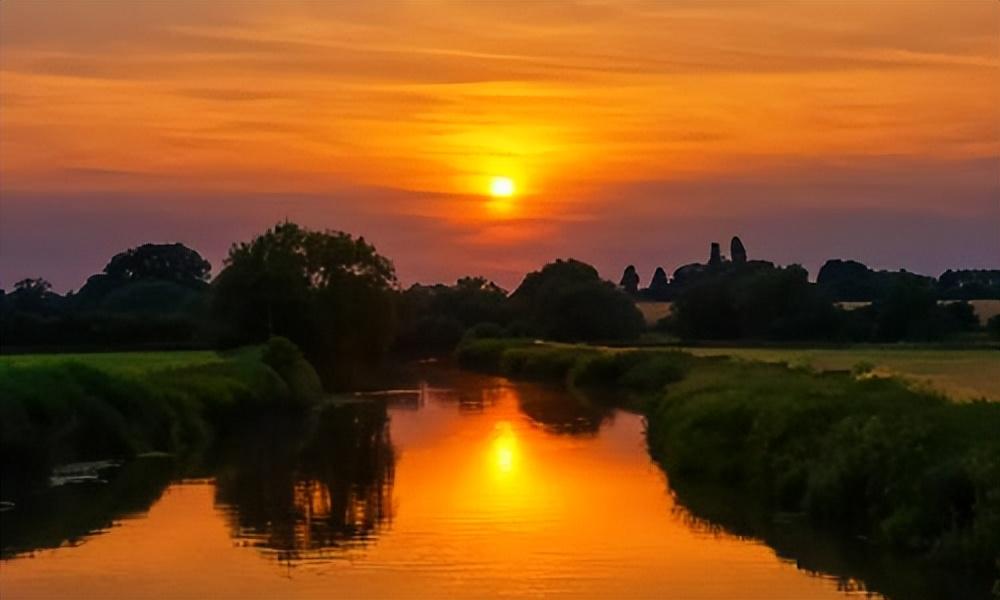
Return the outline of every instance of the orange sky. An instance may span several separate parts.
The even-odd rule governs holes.
[[[922,2],[505,2],[99,2],[38,1],[0,3],[0,274],[4,287],[20,276],[45,275],[63,289],[77,286],[117,250],[146,241],[185,241],[218,264],[228,244],[286,216],[315,227],[334,227],[365,235],[396,261],[403,281],[448,279],[480,271],[512,287],[524,272],[558,256],[572,255],[593,262],[610,278],[631,261],[643,272],[704,258],[708,242],[741,233],[752,255],[815,267],[828,256],[855,257],[879,266],[938,272],[947,266],[996,266],[1000,245],[1000,3],[994,1]],[[485,195],[492,176],[512,177],[519,193],[500,207]]]

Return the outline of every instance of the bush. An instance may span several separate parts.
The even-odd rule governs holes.
[[[568,373],[575,365],[585,357],[594,354],[593,350],[570,347],[566,348],[539,346],[524,346],[505,350],[502,354],[500,360],[500,369],[503,374],[511,377],[550,381],[565,381]]]
[[[659,392],[667,385],[681,380],[690,367],[692,356],[679,352],[637,351],[613,352],[595,354],[578,361],[570,375],[570,384],[580,387],[622,387],[633,391],[646,392]]]
[[[994,315],[987,321],[986,325],[986,329],[989,335],[994,339],[1000,340],[1000,315]]]

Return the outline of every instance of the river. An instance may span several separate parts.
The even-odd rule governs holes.
[[[38,598],[475,598],[494,597],[774,599],[833,598],[868,594],[860,581],[808,571],[758,540],[736,536],[695,517],[675,501],[664,473],[651,461],[645,448],[642,417],[543,386],[511,383],[502,379],[436,370],[414,385],[357,398],[325,411],[306,426],[275,421],[259,426],[176,477],[158,466],[166,459],[150,457],[113,471],[107,481],[63,485],[32,506],[4,511],[5,557],[0,566],[0,588],[5,599]]]

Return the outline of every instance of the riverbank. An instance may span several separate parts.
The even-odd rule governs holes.
[[[898,378],[872,377],[863,367],[855,372],[817,372],[809,369],[660,350],[609,351],[585,346],[551,346],[523,340],[476,340],[461,346],[456,357],[462,367],[499,372],[510,377],[560,382],[571,387],[612,389],[646,414],[649,453],[669,471],[672,481],[713,484],[740,494],[770,511],[800,513],[812,524],[952,568],[987,573],[995,569],[1000,547],[1000,404],[983,402],[956,403],[939,394],[914,388]]]
[[[126,459],[150,452],[187,453],[205,446],[214,436],[241,419],[268,411],[300,409],[319,400],[322,393],[317,374],[290,342],[276,337],[264,346],[250,347],[219,355],[209,352],[120,354],[111,359],[106,355],[22,355],[0,358],[0,466],[5,500],[44,482],[54,465],[93,460]]]

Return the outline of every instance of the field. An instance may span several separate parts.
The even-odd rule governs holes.
[[[987,349],[965,350],[892,348],[872,346],[840,349],[756,348],[686,348],[684,350],[700,356],[718,356],[725,355],[747,360],[767,362],[785,362],[793,366],[809,366],[820,371],[850,370],[861,362],[875,366],[875,375],[897,375],[915,383],[928,385],[956,400],[967,400],[984,397],[1000,401],[1000,351]]]
[[[647,325],[654,325],[660,320],[670,314],[672,303],[668,302],[637,302],[636,305],[642,314]]]
[[[636,303],[647,324],[652,325],[670,314],[671,302],[642,302]],[[969,301],[981,323],[985,323],[992,317],[1000,314],[1000,300],[973,300]],[[850,310],[870,305],[870,302],[838,302],[839,307]]]
[[[110,373],[138,375],[161,370],[195,366],[221,362],[225,359],[213,351],[162,351],[160,352],[123,352],[101,353],[45,354],[6,355],[0,356],[0,368],[11,366],[21,367],[32,366],[47,366],[71,362],[80,363]]]

